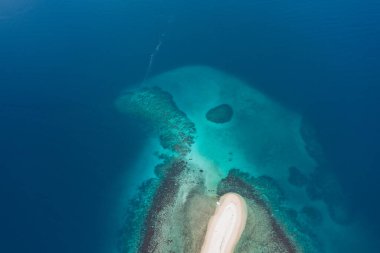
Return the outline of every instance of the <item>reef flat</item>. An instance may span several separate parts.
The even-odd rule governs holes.
[[[339,234],[352,237],[351,219],[344,206],[344,198],[338,183],[328,171],[328,164],[310,126],[301,116],[269,98],[237,78],[209,67],[192,66],[173,70],[147,80],[137,89],[123,92],[115,103],[119,111],[135,117],[151,127],[153,136],[157,137],[162,148],[152,151],[162,161],[153,168],[156,176],[143,184],[137,195],[130,203],[120,238],[120,252],[152,252],[199,253],[205,240],[207,224],[217,208],[218,198],[227,193],[237,193],[245,200],[247,207],[247,219],[245,228],[234,252],[336,252],[342,246],[330,239]]]

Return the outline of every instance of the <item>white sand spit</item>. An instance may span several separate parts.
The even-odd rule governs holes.
[[[208,224],[206,236],[200,253],[232,253],[237,243],[238,243],[245,226],[247,218],[247,207],[244,199],[239,195],[235,193],[227,193],[220,198],[215,213],[211,218]]]

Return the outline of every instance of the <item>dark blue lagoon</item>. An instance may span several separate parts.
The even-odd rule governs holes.
[[[81,252],[117,253],[152,252],[198,253],[217,252],[379,252],[380,174],[380,2],[373,0],[292,1],[170,0],[59,1],[55,0],[0,0],[0,252],[72,253]]]

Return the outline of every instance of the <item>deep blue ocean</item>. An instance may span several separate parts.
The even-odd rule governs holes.
[[[147,70],[150,56],[161,39],[162,44],[154,59],[149,76],[180,66],[202,64],[222,69],[254,84],[257,88],[286,106],[304,114],[317,130],[318,137],[347,196],[352,212],[366,219],[366,229],[379,239],[380,213],[380,54],[380,2],[376,0],[307,0],[303,1],[255,0],[158,0],[154,1],[140,0],[71,0],[65,1],[49,0],[0,0],[0,253],[30,252],[47,253],[105,252],[110,242],[108,232],[122,187],[116,183],[141,150],[146,134],[137,124],[115,110],[113,103],[118,94],[127,87],[143,80]]]

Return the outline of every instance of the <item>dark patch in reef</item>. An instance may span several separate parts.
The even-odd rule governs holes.
[[[220,105],[210,109],[206,114],[207,121],[208,120],[212,122],[222,124],[220,123],[225,123],[230,121],[233,115],[233,110],[231,106],[227,104],[222,104]]]

